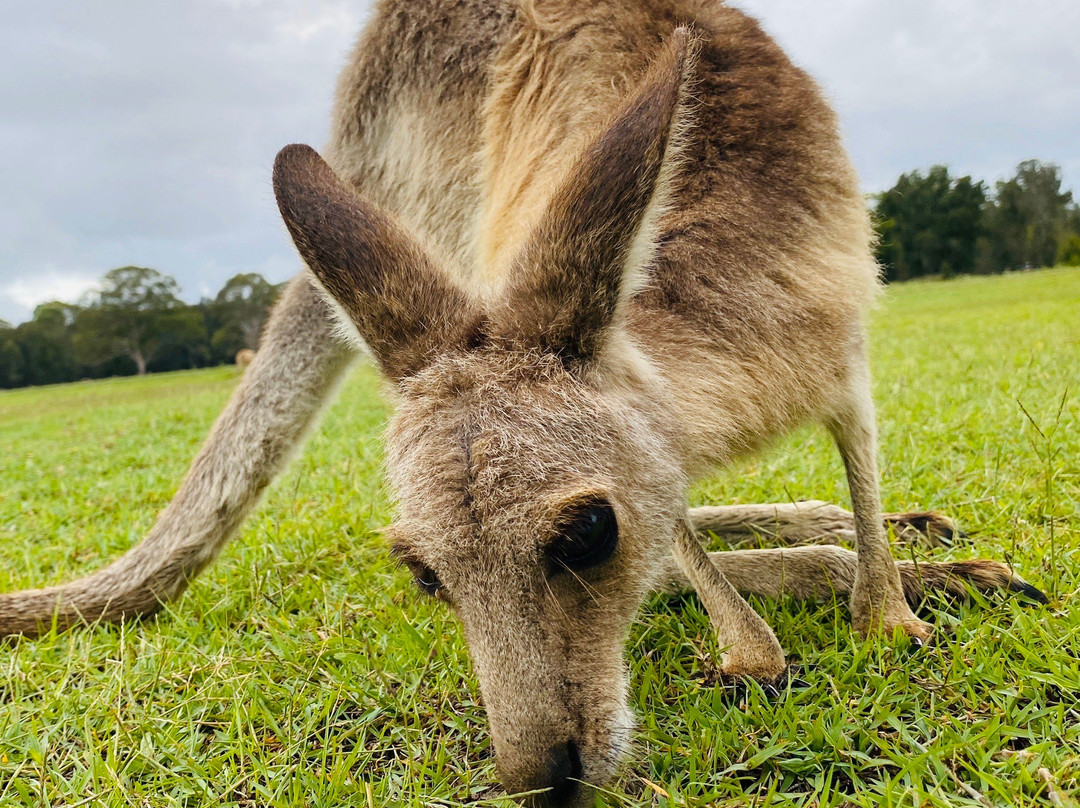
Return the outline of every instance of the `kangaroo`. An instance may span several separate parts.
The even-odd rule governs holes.
[[[236,353],[234,362],[238,369],[242,371],[248,367],[254,359],[256,352],[247,348],[243,348]]]
[[[772,630],[739,594],[848,597],[853,628],[861,635],[902,634],[924,643],[932,629],[911,611],[927,588],[1009,590],[1044,598],[999,562],[897,564],[891,556],[886,526],[946,537],[955,529],[945,516],[881,514],[864,319],[879,289],[867,211],[832,113],[820,91],[746,15],[715,0],[381,0],[339,83],[325,159],[308,146],[287,146],[276,158],[272,183],[285,224],[305,265],[272,313],[259,350],[175,496],[145,539],[112,565],[67,585],[0,596],[0,636],[33,635],[49,628],[138,617],[177,597],[219,551],[306,433],[354,355],[363,351],[378,365],[397,404],[386,434],[386,468],[399,516],[386,533],[423,591],[448,603],[462,622],[479,681],[503,786],[541,806],[583,806],[616,771],[632,732],[623,649],[631,621],[649,591],[692,587],[706,605],[721,649],[720,670],[773,685],[786,673],[785,655]],[[819,503],[688,509],[689,484],[805,422],[825,424],[844,459],[853,512]],[[735,542],[756,531],[785,543],[823,539],[833,544],[707,554],[697,536],[707,529]],[[851,536],[855,552],[835,544]]]

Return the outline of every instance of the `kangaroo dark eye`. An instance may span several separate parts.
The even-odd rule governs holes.
[[[435,572],[427,567],[422,567],[418,565],[414,567],[411,566],[417,584],[424,593],[431,596],[437,596],[444,586]]]
[[[610,504],[602,501],[588,505],[572,513],[567,521],[561,526],[557,539],[548,549],[549,558],[554,562],[556,570],[564,568],[579,571],[602,564],[614,553],[618,540],[618,527],[614,510]]]
[[[426,594],[433,596],[438,596],[443,588],[443,584],[437,575],[431,568],[409,556],[407,551],[395,546],[390,552],[402,563],[408,567],[420,589]]]

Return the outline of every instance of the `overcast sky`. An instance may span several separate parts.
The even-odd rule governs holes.
[[[275,152],[287,142],[323,143],[334,79],[361,24],[371,11],[368,0],[61,0],[5,3],[0,31],[0,318],[16,323],[29,317],[34,305],[47,299],[74,300],[109,268],[129,264],[148,265],[178,277],[188,301],[213,293],[234,273],[257,271],[277,282],[296,272],[297,264],[274,207],[269,174]],[[990,181],[1009,175],[1017,162],[1032,156],[1062,164],[1067,186],[1080,191],[1080,4],[1072,0],[737,0],[758,16],[800,64],[815,74],[840,111],[846,136],[868,192],[888,187],[900,172],[941,162]]]

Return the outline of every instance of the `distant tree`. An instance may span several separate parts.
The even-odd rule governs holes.
[[[1072,194],[1061,190],[1062,180],[1060,166],[1029,159],[1019,165],[1013,178],[997,183],[995,198],[985,211],[984,226],[990,240],[983,260],[995,270],[1050,266],[1055,262],[1062,241],[1068,234]]]
[[[11,388],[21,386],[23,382],[24,361],[18,343],[12,338],[0,340],[0,388]]]
[[[1056,258],[1056,263],[1063,266],[1080,267],[1080,234],[1072,232],[1061,240]]]
[[[884,268],[886,280],[901,280],[928,275],[950,275],[974,271],[976,243],[981,231],[982,210],[986,197],[984,185],[968,176],[953,179],[945,166],[934,166],[925,174],[915,171],[902,175],[895,186],[877,197],[875,219],[878,232],[878,259]]]
[[[239,329],[244,341],[243,347],[257,349],[261,330],[270,309],[279,294],[279,287],[270,283],[257,273],[237,274],[228,280],[215,299],[215,306]]]
[[[20,386],[23,382],[24,360],[18,343],[15,329],[4,320],[0,320],[0,388],[10,388]]]
[[[157,349],[149,365],[152,371],[165,371],[206,366],[210,361],[210,351],[205,319],[203,311],[197,306],[184,305],[163,315],[158,324]]]
[[[282,287],[270,283],[257,273],[238,274],[228,281],[209,305],[208,322],[211,322],[211,347],[216,361],[229,361],[242,348],[257,349],[260,336],[270,309],[280,293]]]
[[[1058,253],[1056,259],[1058,265],[1073,266],[1080,266],[1080,206],[1074,202],[1067,208],[1064,219],[1064,230],[1059,241]]]
[[[99,364],[117,356],[126,356],[133,361],[139,374],[145,374],[150,362],[165,346],[179,342],[205,340],[205,328],[201,317],[193,316],[179,298],[179,286],[173,278],[148,268],[129,266],[112,270],[105,275],[99,291],[93,293],[75,321],[74,346],[79,359],[89,364]]]
[[[1074,199],[1072,203],[1067,208],[1065,216],[1065,225],[1068,233],[1080,235],[1080,204]]]
[[[22,383],[38,385],[72,381],[78,378],[81,369],[72,349],[71,327],[79,312],[79,306],[54,301],[41,304],[35,308],[31,321],[20,325],[15,331],[15,339],[19,347],[23,363]]]

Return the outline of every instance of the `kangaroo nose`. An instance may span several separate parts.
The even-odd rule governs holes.
[[[548,754],[548,766],[544,785],[540,786],[549,790],[530,796],[527,803],[531,808],[564,808],[574,804],[580,794],[580,779],[583,773],[579,751],[576,743],[572,740],[565,744],[553,747]]]

